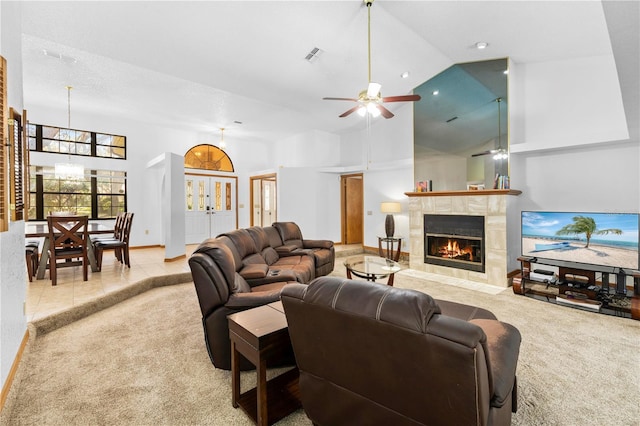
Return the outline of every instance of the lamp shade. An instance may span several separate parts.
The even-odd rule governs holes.
[[[394,219],[392,213],[397,213],[401,212],[401,204],[398,202],[381,202],[381,212],[387,214],[385,221],[385,230],[387,238],[392,238],[394,233],[395,229]]]
[[[381,205],[381,212],[384,213],[400,213],[401,211],[401,204],[398,202],[382,202]]]

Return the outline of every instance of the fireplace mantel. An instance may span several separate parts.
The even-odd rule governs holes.
[[[496,195],[520,195],[523,191],[512,189],[487,189],[483,190],[462,190],[440,191],[416,192],[405,192],[405,195],[409,197],[426,197],[449,196],[473,196]]]

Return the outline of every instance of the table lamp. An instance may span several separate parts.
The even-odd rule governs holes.
[[[401,204],[398,202],[381,202],[381,212],[387,214],[385,221],[385,227],[386,237],[389,238],[393,237],[394,232],[395,228],[394,219],[392,213],[397,213],[401,212]]]

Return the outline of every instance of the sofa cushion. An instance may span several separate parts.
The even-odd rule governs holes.
[[[276,222],[272,224],[278,231],[282,240],[284,245],[294,245],[298,248],[303,248],[303,239],[301,231],[299,227],[296,223],[292,222]]]
[[[279,232],[276,228],[272,226],[268,226],[263,228],[269,240],[269,246],[275,248],[279,247],[279,246],[283,245],[283,242]]]
[[[251,292],[252,290],[248,283],[247,282],[240,274],[236,272],[234,275],[234,279],[232,282],[230,290],[231,290],[231,293],[240,293]]]
[[[279,260],[270,266],[270,270],[280,270],[280,274],[285,274],[292,272],[295,276],[297,281],[301,283],[308,283],[315,278],[315,270],[313,257],[306,256],[288,256],[279,258]]]
[[[249,233],[246,229],[237,229],[220,235],[230,238],[239,254],[242,259],[243,259],[249,255],[258,252],[256,245],[253,239]]]
[[[279,256],[275,249],[271,247],[267,247],[262,250],[261,254],[267,264],[267,265],[271,265],[278,261],[279,260]]]

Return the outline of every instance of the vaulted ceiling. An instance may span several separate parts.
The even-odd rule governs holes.
[[[224,137],[270,141],[313,129],[341,134],[363,128],[364,122],[357,114],[341,119],[337,116],[351,106],[348,102],[321,100],[324,96],[354,97],[367,86],[367,9],[361,0],[335,1],[160,1],[23,2],[23,78],[25,107],[40,105],[66,110],[66,85],[73,85],[73,107],[90,113],[132,117],[141,121],[217,135],[220,127],[226,128]],[[371,9],[372,79],[381,83],[383,96],[405,94],[454,63],[509,57],[518,64],[612,54],[612,40],[626,42],[628,36],[610,37],[610,32],[619,30],[607,20],[600,1],[410,1],[376,0]],[[315,47],[323,52],[311,63],[304,58]],[[479,40],[490,44],[482,51],[473,46]],[[411,108],[405,104],[388,104],[388,109]],[[405,71],[411,72],[408,78],[399,77]]]

